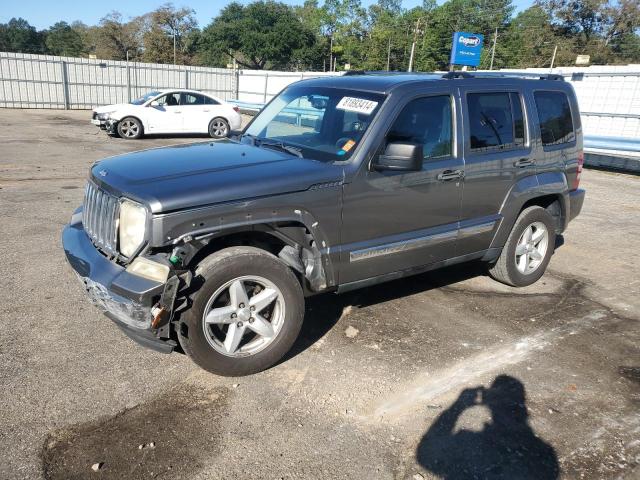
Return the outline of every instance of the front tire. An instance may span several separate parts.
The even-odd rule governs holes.
[[[511,286],[522,287],[535,283],[544,273],[552,255],[555,245],[555,228],[553,218],[546,209],[539,206],[532,206],[523,210],[518,217],[500,256],[495,264],[488,269],[491,277],[500,282]]]
[[[217,117],[210,121],[208,131],[210,136],[217,139],[224,138],[228,136],[230,131],[230,127],[228,121],[221,117]]]
[[[214,253],[202,261],[196,268],[194,282],[200,281],[200,286],[192,296],[192,306],[182,317],[178,335],[181,346],[194,362],[207,371],[224,376],[241,376],[256,373],[272,366],[288,352],[300,332],[304,315],[304,299],[300,283],[291,270],[275,256],[265,251],[252,247],[230,247]]]
[[[125,117],[118,123],[117,130],[119,136],[124,139],[130,140],[135,139],[139,139],[143,134],[143,127],[140,121],[133,117]]]

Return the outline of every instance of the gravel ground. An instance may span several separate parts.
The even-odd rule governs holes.
[[[88,112],[0,110],[0,212],[1,218],[0,329],[0,479],[152,478],[225,479],[335,478],[418,479],[515,478],[640,478],[640,256],[640,177],[589,170],[582,175],[587,197],[583,212],[571,225],[544,278],[531,288],[511,289],[488,279],[476,265],[458,266],[339,296],[324,295],[309,300],[303,335],[285,362],[261,374],[238,379],[215,377],[200,370],[181,354],[164,355],[139,348],[89,304],[66,261],[60,243],[60,231],[81,199],[88,166],[101,157],[153,146],[192,142],[194,138],[154,138],[131,142],[109,138],[89,124]]]

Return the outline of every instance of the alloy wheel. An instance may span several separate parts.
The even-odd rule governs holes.
[[[218,352],[227,356],[238,357],[253,355],[264,349],[275,340],[282,328],[285,316],[285,304],[283,295],[274,283],[260,276],[243,276],[229,281],[216,290],[207,303],[203,313],[202,324],[206,338],[210,346]]]
[[[139,127],[137,123],[131,120],[124,120],[121,125],[120,130],[124,136],[129,138],[137,136],[139,132]]]
[[[549,244],[549,234],[547,228],[543,222],[534,222],[525,228],[523,232],[520,236],[515,249],[515,259],[517,270],[521,273],[527,275],[532,273],[537,270],[544,260]]]
[[[211,132],[212,136],[219,137],[224,137],[226,136],[228,132],[228,128],[226,122],[225,122],[221,120],[216,120],[212,123],[211,128]]]

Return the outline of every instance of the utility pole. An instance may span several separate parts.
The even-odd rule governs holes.
[[[409,61],[408,72],[412,72],[416,41],[417,41],[417,37],[419,30],[421,19],[419,18],[416,23],[416,27],[415,27],[413,40],[411,48],[410,57]]]
[[[176,65],[176,33],[174,29],[173,34],[173,57],[174,65]]]
[[[557,47],[557,43],[554,48],[554,49],[551,62],[550,71],[551,72],[552,72],[554,65],[555,60],[558,46]]]
[[[333,70],[333,52],[332,54],[333,46],[333,32],[330,37],[330,56],[329,61],[330,59],[329,67],[329,71],[332,72]]]
[[[493,68],[495,54],[497,39],[498,30],[496,26],[494,34],[494,39],[492,49],[490,66],[490,70],[494,69]]]
[[[391,42],[391,38],[389,35],[388,44],[388,48],[387,63],[386,70],[389,71],[390,71],[390,56]]]

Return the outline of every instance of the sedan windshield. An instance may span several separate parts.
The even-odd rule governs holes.
[[[276,145],[293,150],[299,150],[301,156],[323,161],[347,160],[353,153],[383,102],[385,96],[352,90],[314,87],[294,87],[284,91],[263,109],[246,130],[243,141],[249,141],[259,146],[272,147]]]
[[[132,101],[131,100],[131,104],[137,105],[141,105],[143,104],[150,99],[160,94],[162,92],[156,91],[151,91],[136,99]]]

